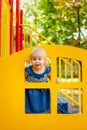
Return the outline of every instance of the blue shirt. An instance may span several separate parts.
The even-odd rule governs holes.
[[[26,112],[37,113],[42,113],[46,112],[50,110],[50,93],[49,89],[39,89],[39,86],[38,89],[33,89],[29,88],[31,89],[26,89],[25,92],[25,108]],[[32,66],[28,66],[30,67],[25,68],[25,72],[28,74],[26,78],[27,81],[30,82],[47,82],[47,74],[50,73],[51,69],[50,67],[46,67],[44,72],[41,74],[36,74],[34,71],[33,73]]]
[[[30,67],[25,68],[25,70],[27,74],[26,81],[31,82],[47,82],[47,76],[49,72],[50,74],[51,68],[50,67],[46,67],[44,72],[40,74],[35,73],[32,69],[32,66],[28,66]]]

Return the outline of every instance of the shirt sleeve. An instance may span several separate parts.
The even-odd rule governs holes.
[[[30,74],[31,70],[30,72],[30,67],[26,67],[25,70],[26,73],[29,74]]]
[[[49,73],[51,72],[51,67],[50,66],[46,68],[46,72]]]

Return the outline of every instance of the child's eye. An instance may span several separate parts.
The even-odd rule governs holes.
[[[38,59],[41,60],[41,58]]]
[[[36,60],[36,58],[32,59],[35,60]]]

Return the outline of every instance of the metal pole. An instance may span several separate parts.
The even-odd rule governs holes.
[[[19,13],[20,9],[19,7],[20,1],[21,0],[16,0],[16,52],[20,50],[20,36],[19,32],[20,33],[19,25],[19,21],[20,13],[19,15],[20,11]]]
[[[14,53],[13,52],[13,0],[9,0],[10,6],[11,6],[10,15],[10,54]]]
[[[23,48],[23,41],[22,43],[23,39],[23,28],[24,27],[20,26],[20,50],[24,49]],[[20,10],[20,24],[23,24],[23,10]]]

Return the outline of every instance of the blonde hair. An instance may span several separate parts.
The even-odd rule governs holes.
[[[34,54],[40,53],[45,56],[43,57],[46,57],[46,51],[42,48],[35,48],[31,51],[30,56],[30,60]]]

